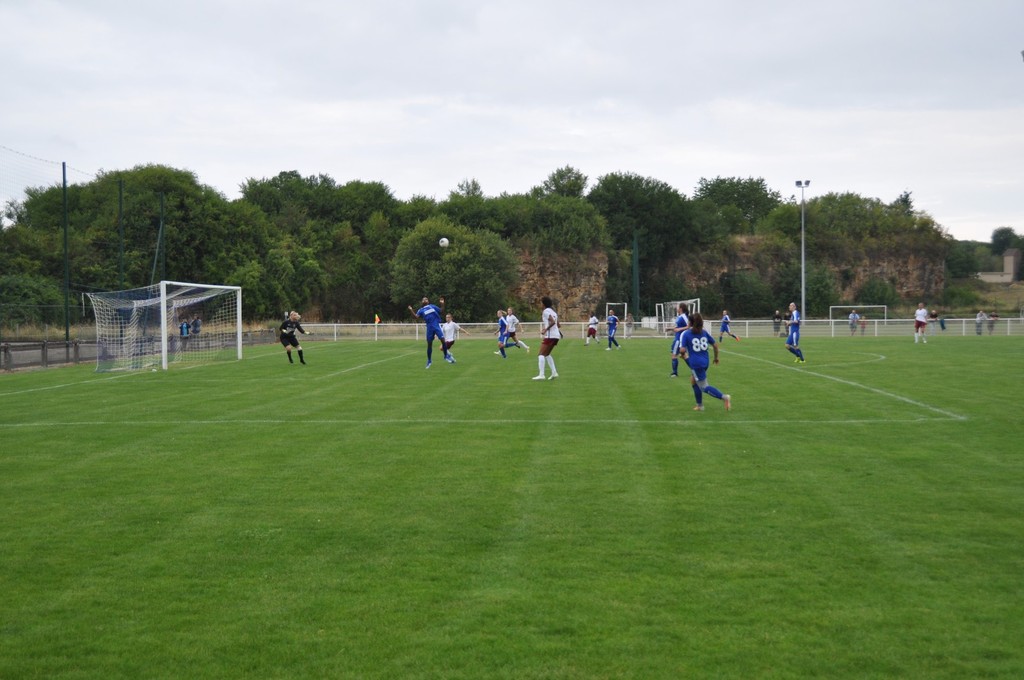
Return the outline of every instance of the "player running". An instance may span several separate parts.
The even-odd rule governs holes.
[[[704,329],[704,321],[699,313],[694,313],[691,319],[691,327],[683,332],[681,342],[684,358],[691,371],[691,384],[696,402],[695,411],[704,411],[702,398],[705,393],[715,398],[722,400],[726,411],[731,410],[731,397],[707,383],[707,370],[709,366],[709,357],[708,350],[709,346],[713,349],[714,355],[713,362],[716,366],[719,362],[719,346],[711,334]]]
[[[444,338],[444,348],[451,356],[450,349],[455,344],[458,334],[463,333],[470,334],[468,330],[462,328],[458,323],[454,321],[452,314],[448,313],[446,316],[446,322],[442,325],[442,329]]]
[[[508,339],[508,324],[505,310],[499,309],[497,312],[498,328],[495,332],[498,339],[498,350],[493,353],[499,355],[503,358],[507,358],[505,351]]]
[[[301,326],[300,319],[300,315],[295,311],[291,311],[279,327],[280,341],[286,351],[289,362],[294,363],[292,356],[292,349],[296,348],[301,363],[305,365],[303,350],[296,335],[296,331],[303,334],[310,334]]]
[[[585,345],[589,346],[591,339],[594,339],[596,345],[597,331],[599,323],[597,315],[591,314],[588,321],[587,335],[586,336]]]
[[[507,332],[507,338],[506,347],[510,346],[514,346],[522,348],[528,353],[530,348],[526,343],[516,337],[521,322],[514,312],[513,308],[509,307],[506,314]]]
[[[432,362],[433,339],[438,339],[444,354],[444,360],[451,364],[457,363],[445,347],[444,333],[441,324],[441,317],[445,301],[444,297],[439,298],[440,307],[431,304],[428,297],[423,296],[420,309],[414,311],[411,305],[407,308],[415,317],[423,319],[426,325],[427,359],[426,368],[430,369]]]
[[[740,338],[731,332],[730,327],[731,323],[731,319],[727,310],[723,310],[723,314],[720,323],[720,333],[718,341],[721,342],[724,335],[729,335],[735,340],[739,342]]]
[[[672,371],[670,376],[672,378],[678,377],[678,370],[679,358],[684,354],[681,342],[683,332],[690,327],[690,321],[683,305],[681,304],[676,307],[678,315],[675,324],[671,349],[671,353]]]

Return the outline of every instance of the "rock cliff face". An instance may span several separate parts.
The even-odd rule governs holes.
[[[528,251],[520,251],[519,274],[519,283],[512,293],[515,297],[531,305],[531,311],[540,312],[540,297],[548,294],[553,300],[562,321],[575,321],[590,316],[591,312],[603,308],[605,301],[605,288],[608,271],[608,260],[606,252],[595,250],[588,253],[577,254],[567,253],[544,254]]]
[[[606,252],[595,250],[585,254],[520,252],[519,285],[512,291],[515,297],[527,304],[531,312],[539,307],[539,297],[551,295],[562,319],[576,321],[597,311],[602,317],[609,264]],[[874,301],[857,299],[858,293],[869,280],[878,279],[892,283],[900,297],[909,300],[931,300],[942,294],[945,286],[945,260],[937,255],[895,252],[860,253],[855,261],[825,263],[832,272],[841,299],[868,304]],[[766,282],[771,280],[777,268],[785,264],[799,265],[799,253],[779,252],[768,254],[758,249],[757,239],[751,237],[734,241],[727,252],[702,252],[698,257],[688,256],[669,263],[660,271],[648,273],[647,277],[667,276],[683,282],[691,290],[718,283],[722,274],[755,270]],[[808,267],[817,266],[808,253]]]
[[[944,260],[919,256],[912,254],[906,257],[889,254],[868,261],[853,269],[853,280],[840,290],[844,299],[854,299],[858,290],[869,280],[873,278],[885,280],[893,284],[899,296],[905,299],[913,299],[930,300],[942,295],[945,285],[945,271]]]
[[[870,300],[857,300],[858,293],[869,280],[877,279],[891,283],[900,297],[906,299],[932,299],[941,295],[945,285],[945,259],[943,254],[865,249],[856,253],[849,253],[849,259],[840,261],[833,258],[823,263],[831,271],[840,297],[845,300],[870,304]],[[684,257],[667,264],[662,274],[683,281],[692,290],[717,283],[723,274],[744,271],[757,272],[764,281],[772,281],[777,269],[785,265],[799,267],[799,251],[791,249],[768,251],[761,248],[758,237],[736,237],[728,245],[727,252],[702,252],[699,257]],[[806,261],[809,269],[821,265],[809,251]]]
[[[858,293],[869,280],[877,279],[892,283],[900,297],[906,299],[934,299],[942,294],[945,286],[945,274],[944,261],[913,255],[906,257],[895,255],[884,255],[857,263],[826,263],[826,267],[832,271],[838,292],[842,299],[865,303],[872,302],[868,300],[857,300]],[[711,258],[700,261],[684,259],[673,262],[666,266],[663,274],[682,281],[692,290],[717,283],[723,274],[741,271],[756,271],[765,281],[770,281],[777,265],[767,265],[740,257],[733,258],[728,262]],[[808,258],[807,262],[808,268],[819,265]],[[799,257],[792,263],[799,267]]]

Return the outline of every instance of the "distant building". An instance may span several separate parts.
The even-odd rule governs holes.
[[[1021,251],[1016,248],[1010,248],[1005,251],[1003,255],[1003,272],[979,272],[977,277],[986,282],[993,283],[1001,283],[1008,284],[1016,281],[1021,262]]]

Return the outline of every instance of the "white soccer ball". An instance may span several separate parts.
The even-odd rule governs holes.
[[[444,248],[448,248],[450,241],[446,238],[440,238],[439,243],[440,247]]]

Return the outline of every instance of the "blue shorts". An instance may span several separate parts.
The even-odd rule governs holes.
[[[799,345],[799,341],[800,333],[799,327],[792,327],[787,337],[787,345],[794,346],[794,347]]]
[[[693,377],[698,382],[706,380],[707,376],[707,366],[690,366],[690,370]]]

